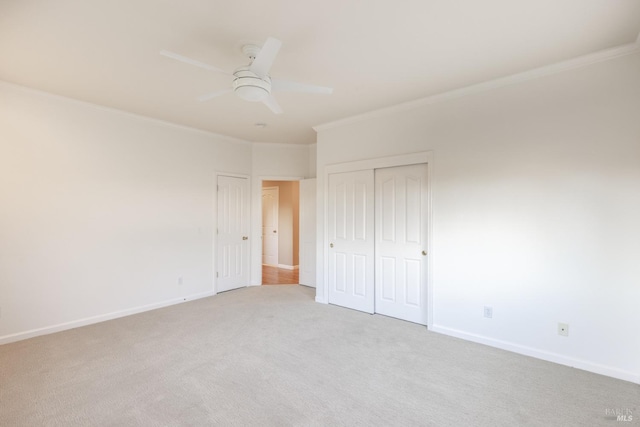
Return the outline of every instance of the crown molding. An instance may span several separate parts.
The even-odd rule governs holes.
[[[395,114],[433,104],[470,95],[524,82],[574,69],[584,67],[616,58],[640,52],[640,34],[637,41],[578,57],[507,76],[460,88],[423,98],[375,110],[326,123],[314,126],[313,129],[318,132],[345,126],[363,121]]]
[[[284,148],[288,148],[305,149],[309,148],[311,144],[286,143],[278,143],[266,142],[254,141],[251,146],[257,147],[261,147]]]

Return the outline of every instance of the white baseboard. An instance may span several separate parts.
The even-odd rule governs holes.
[[[39,336],[63,331],[101,322],[131,315],[156,309],[215,295],[212,290],[207,292],[185,296],[165,301],[104,314],[49,326],[3,336],[0,336],[0,345],[23,340]]]
[[[299,283],[300,286],[304,286],[309,288],[316,289],[316,286],[314,285],[307,284],[303,283]]]
[[[493,347],[536,358],[587,371],[631,382],[640,384],[640,374],[611,367],[554,353],[488,337],[438,325],[434,325],[430,330],[439,333],[490,346]]]
[[[299,268],[299,266],[297,265],[294,266],[282,264],[278,264],[277,267],[280,268],[290,270],[295,270]]]

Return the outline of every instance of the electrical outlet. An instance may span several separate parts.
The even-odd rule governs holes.
[[[486,306],[484,306],[484,317],[487,318],[492,318],[493,311],[492,307]]]
[[[183,277],[181,276],[180,275],[177,279],[177,281],[178,285],[182,285],[183,283]]]
[[[558,334],[562,336],[568,337],[569,333],[569,325],[565,323],[558,323]]]

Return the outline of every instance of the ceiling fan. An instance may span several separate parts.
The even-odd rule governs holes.
[[[251,59],[249,65],[237,68],[233,73],[229,73],[219,68],[163,49],[160,54],[167,57],[208,70],[233,76],[232,87],[208,93],[197,98],[201,101],[206,101],[233,91],[237,95],[242,99],[252,102],[263,102],[274,114],[281,114],[282,110],[271,91],[286,91],[303,92],[319,94],[329,94],[333,93],[333,88],[312,85],[270,78],[269,72],[282,44],[280,40],[269,36],[262,47],[254,45],[243,45],[242,52]]]

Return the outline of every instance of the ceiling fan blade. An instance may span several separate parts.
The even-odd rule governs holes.
[[[197,99],[202,102],[207,101],[216,97],[232,92],[232,88],[226,88],[228,89],[223,89],[199,96]]]
[[[270,95],[265,99],[264,98],[263,103],[275,114],[282,114],[283,112],[282,108],[280,106],[272,95]]]
[[[281,41],[270,36],[266,41],[258,54],[250,66],[251,71],[261,77],[268,75],[270,69],[278,53],[281,46]]]
[[[271,81],[272,86],[272,90],[277,91],[287,91],[302,92],[320,94],[333,94],[333,88],[312,85],[283,80],[273,79]]]
[[[207,70],[221,73],[229,75],[230,74],[221,69],[187,57],[165,50],[161,50],[160,54],[169,58],[185,63],[199,67]]]

